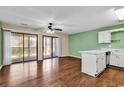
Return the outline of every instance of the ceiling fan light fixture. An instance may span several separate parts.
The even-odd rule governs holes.
[[[54,29],[52,32],[51,30],[51,34],[54,34],[55,33]]]
[[[56,32],[53,30],[47,30],[46,34],[47,33],[50,34],[54,34]]]
[[[47,29],[46,33],[50,33],[52,31],[48,30]]]

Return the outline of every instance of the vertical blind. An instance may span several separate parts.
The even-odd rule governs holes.
[[[3,36],[4,34],[3,39],[3,43],[4,41],[3,45],[4,49],[3,50],[3,56],[4,54],[3,59],[3,65],[10,65],[12,63],[11,54],[11,32],[7,31],[4,31]]]

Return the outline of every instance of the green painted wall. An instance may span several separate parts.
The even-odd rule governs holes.
[[[3,49],[2,45],[3,47],[3,32],[1,28],[0,29],[0,67],[2,65],[3,59],[3,50],[1,49]]]
[[[80,56],[80,53],[78,51],[90,50],[94,49],[105,48],[109,48],[107,47],[111,44],[100,44],[98,42],[98,32],[105,30],[109,30],[113,29],[124,28],[124,24],[118,24],[120,25],[116,25],[105,27],[99,28],[97,29],[84,32],[74,34],[70,35],[69,36],[68,38],[69,42],[68,40],[69,44],[69,55],[76,56]],[[119,41],[114,41],[111,43],[112,48],[124,48],[124,32],[115,32],[113,33],[112,34],[112,38],[113,40],[117,40]]]

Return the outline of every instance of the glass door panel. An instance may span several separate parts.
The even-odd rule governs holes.
[[[25,34],[12,33],[11,39],[12,39],[11,47],[12,49],[12,57],[13,63],[18,62],[29,61],[33,60],[37,60],[37,35]]]
[[[12,51],[12,60],[14,63],[17,62],[23,61],[23,35],[22,34],[18,34],[12,33],[11,41],[12,41],[11,45]]]
[[[30,60],[34,60],[37,59],[37,37],[32,35],[30,35],[30,49],[29,47],[30,51]]]
[[[24,61],[30,60],[29,59],[30,55],[29,50],[29,39],[30,39],[29,35],[24,35]]]
[[[54,37],[56,38],[54,38],[53,36],[53,57],[58,57],[59,55],[59,48],[60,50],[59,45],[59,38]]]
[[[24,61],[31,60],[36,60],[37,58],[37,36],[35,35],[24,35]]]
[[[44,39],[43,44],[43,49],[44,47],[43,52],[44,50],[43,58],[51,58],[52,49],[52,45],[50,44],[52,44],[51,39],[52,41],[51,37],[47,36],[44,36],[43,41]]]
[[[60,50],[59,45],[59,38],[50,36],[43,36],[43,57],[44,59],[49,58],[58,57],[59,55],[59,48]]]

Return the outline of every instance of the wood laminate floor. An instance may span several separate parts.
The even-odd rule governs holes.
[[[112,86],[110,87],[117,86],[124,86],[124,70],[115,69],[111,68],[107,68],[99,77],[95,78],[90,76],[83,73],[81,73],[81,61],[78,59],[68,57],[66,58],[61,58],[49,59],[45,60],[42,62],[30,62],[26,63],[12,64],[14,65],[4,67],[0,72],[0,86],[21,87],[94,87],[96,86],[102,87]]]

